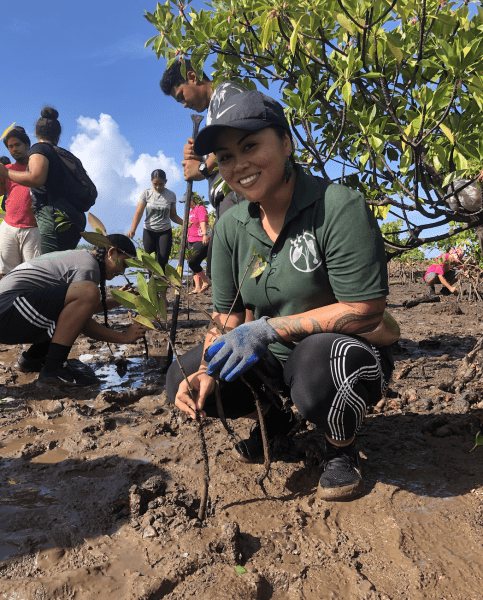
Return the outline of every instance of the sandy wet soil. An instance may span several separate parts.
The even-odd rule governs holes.
[[[195,426],[165,401],[163,365],[166,344],[148,333],[151,357],[145,361],[142,344],[113,349],[129,358],[128,372],[120,377],[104,344],[81,338],[71,354],[92,365],[103,379],[100,387],[76,391],[35,388],[36,375],[18,373],[13,366],[21,348],[0,347],[0,600],[76,599],[130,600],[183,599],[211,600],[440,599],[482,599],[483,549],[483,447],[469,453],[483,417],[478,378],[455,389],[452,385],[465,356],[482,334],[483,303],[459,302],[453,297],[407,309],[401,303],[426,291],[421,284],[392,284],[388,304],[402,326],[402,339],[397,350],[395,376],[385,399],[369,415],[358,439],[366,477],[364,497],[349,503],[324,502],[315,497],[323,448],[321,433],[302,422],[296,434],[275,440],[270,478],[265,483],[266,497],[256,481],[264,466],[237,463],[231,451],[231,443],[219,420],[205,421],[211,479],[207,519],[200,525],[196,518],[204,470]],[[203,315],[183,312],[178,338],[183,352],[203,339]],[[231,422],[240,436],[248,433],[250,421]],[[120,310],[113,320],[119,328],[128,320]]]

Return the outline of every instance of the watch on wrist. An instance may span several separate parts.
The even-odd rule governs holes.
[[[206,162],[205,163],[204,161],[199,164],[198,170],[205,178],[209,178],[210,176]]]

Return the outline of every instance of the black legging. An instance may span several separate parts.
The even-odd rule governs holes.
[[[143,231],[143,240],[144,250],[149,254],[155,252],[157,262],[164,268],[168,262],[172,244],[172,228],[164,231],[153,231],[145,229]]]
[[[201,262],[206,258],[208,251],[208,245],[204,245],[202,241],[197,241],[193,242],[189,242],[188,247],[194,251],[194,255],[192,257],[188,262],[189,267],[193,273],[197,274],[203,271],[201,266]]]
[[[329,438],[336,440],[349,440],[359,429],[363,421],[367,406],[376,404],[380,399],[390,379],[394,367],[390,349],[371,346],[361,338],[337,334],[326,333],[309,336],[297,344],[286,362],[282,364],[269,352],[256,364],[264,373],[277,380],[280,388],[288,391],[294,404],[302,416],[323,429]],[[253,413],[256,409],[252,394],[239,379],[231,383],[224,381],[220,387],[226,417],[234,419]],[[198,346],[179,358],[188,376],[197,371],[202,357],[202,346]],[[179,367],[174,362],[168,370],[166,387],[168,398],[173,404],[182,376]],[[256,387],[261,401],[269,401],[260,389],[261,382],[252,371],[246,371],[245,376],[252,386]],[[211,393],[203,409],[209,417],[217,417],[215,395]]]

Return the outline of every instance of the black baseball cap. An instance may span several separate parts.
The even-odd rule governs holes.
[[[248,131],[256,131],[274,125],[282,127],[290,134],[290,126],[284,114],[282,106],[274,99],[258,91],[248,91],[227,98],[218,108],[212,119],[211,123],[200,131],[194,142],[194,151],[196,155],[201,156],[212,153],[215,149],[218,136],[222,129],[226,127]]]

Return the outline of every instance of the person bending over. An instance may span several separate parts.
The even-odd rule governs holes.
[[[399,338],[399,326],[385,310],[388,283],[384,244],[376,221],[361,194],[340,185],[328,184],[295,165],[290,127],[279,103],[258,91],[243,93],[220,105],[217,118],[197,135],[193,149],[200,155],[215,152],[221,175],[231,188],[247,199],[223,215],[215,227],[213,255],[213,320],[228,331],[221,338],[217,328],[210,329],[203,344],[180,357],[196,396],[193,402],[177,365],[171,364],[167,377],[168,399],[189,416],[217,416],[214,375],[220,376],[222,401],[227,419],[253,415],[256,409],[251,392],[240,380],[242,373],[265,403],[268,438],[272,440],[279,433],[287,434],[294,426],[294,414],[269,403],[254,365],[289,396],[301,415],[325,431],[326,449],[318,490],[319,497],[341,501],[361,495],[363,486],[355,437],[363,422],[367,406],[379,402],[394,368],[389,345]],[[235,454],[243,462],[255,461],[264,453],[258,422],[248,438],[235,444]],[[268,265],[257,278],[245,277],[238,296],[237,292],[254,252],[264,255]],[[254,312],[255,321],[245,322],[246,310]]]
[[[463,256],[464,252],[462,248],[456,248],[437,257],[428,268],[424,277],[425,281],[429,287],[429,291],[430,295],[435,295],[435,285],[439,283],[443,286],[440,291],[440,295],[448,295],[456,293],[459,290],[453,285],[457,282],[460,271],[456,267],[461,264],[461,260]]]
[[[112,298],[106,298],[105,282],[125,272],[125,259],[136,254],[134,245],[126,236],[115,234],[108,237],[114,247],[108,248],[97,248],[92,252],[88,250],[75,250],[44,254],[18,266],[0,281],[0,344],[33,344],[30,348],[19,357],[18,366],[24,372],[40,371],[37,385],[65,384],[75,386],[87,383],[82,375],[68,366],[67,359],[72,346],[80,333],[97,340],[120,344],[133,343],[144,335],[145,329],[135,322],[123,333],[107,328],[107,310],[120,305]],[[105,327],[92,318],[94,313],[104,311]]]

